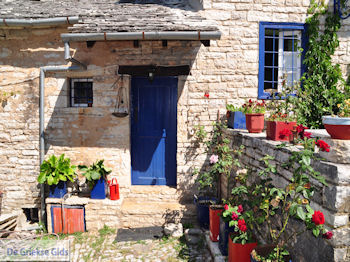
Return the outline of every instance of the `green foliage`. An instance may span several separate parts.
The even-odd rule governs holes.
[[[322,127],[322,115],[328,115],[337,114],[338,110],[337,104],[341,103],[350,93],[350,87],[347,85],[342,77],[340,66],[332,63],[332,56],[339,44],[337,33],[341,25],[339,16],[331,12],[327,11],[327,6],[323,3],[319,3],[316,1],[312,1],[309,13],[315,13],[306,20],[308,27],[307,33],[309,40],[309,45],[303,62],[307,69],[302,78],[302,85],[299,89],[298,96],[298,121],[302,124],[306,125],[311,128],[318,128]],[[320,19],[322,15],[326,16],[324,32],[320,34]]]
[[[56,185],[61,181],[65,181],[70,180],[68,181],[74,182],[76,166],[70,164],[70,159],[68,158],[64,158],[64,154],[63,154],[58,158],[54,155],[53,155],[47,160],[43,161],[43,162],[40,167],[40,173],[37,180],[40,184],[46,183],[49,185]]]
[[[240,111],[243,109],[240,107],[235,107],[235,106],[231,104],[227,104],[226,107],[227,111],[234,112]]]
[[[97,179],[98,181],[101,177],[106,178],[104,177],[113,171],[111,169],[104,166],[104,160],[99,160],[95,163],[94,163],[88,167],[84,165],[79,165],[78,167],[81,172],[82,170],[82,175],[86,177],[86,179],[90,185],[90,186],[94,184]]]

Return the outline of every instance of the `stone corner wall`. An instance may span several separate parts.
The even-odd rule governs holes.
[[[312,236],[311,232],[307,232],[298,237],[297,241],[292,243],[291,252],[293,261],[322,261],[326,262],[335,261],[349,261],[350,257],[350,225],[349,221],[350,209],[350,163],[345,160],[349,158],[344,157],[340,159],[335,156],[341,149],[339,145],[348,150],[350,147],[350,141],[331,140],[331,138],[321,137],[332,146],[328,160],[315,162],[314,165],[315,170],[320,172],[326,179],[328,187],[321,187],[317,184],[313,185],[318,189],[315,193],[313,200],[310,204],[315,210],[320,210],[324,213],[326,221],[326,227],[333,231],[334,235],[332,240],[317,239]],[[273,183],[278,186],[286,185],[291,177],[291,172],[281,167],[281,164],[287,161],[291,153],[288,148],[278,149],[276,147],[280,142],[266,140],[266,133],[254,134],[249,134],[248,131],[228,129],[225,134],[232,142],[232,148],[237,148],[243,144],[245,148],[240,158],[241,163],[245,166],[252,168],[254,176],[264,168],[264,163],[258,160],[268,154],[274,157],[278,172],[273,178]],[[222,181],[223,192],[226,192],[225,198],[229,195],[234,184],[232,175],[230,180]],[[301,226],[300,222],[293,220],[288,225],[297,228]],[[332,162],[328,161],[332,158]]]

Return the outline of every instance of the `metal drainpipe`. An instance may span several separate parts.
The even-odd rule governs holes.
[[[221,38],[221,31],[165,31],[163,32],[151,31],[149,32],[122,32],[106,33],[108,32],[100,33],[69,33],[61,34],[61,37],[64,42],[81,41],[102,41],[125,40],[217,40]]]
[[[39,93],[40,98],[39,99],[39,145],[39,149],[40,165],[42,164],[45,158],[45,139],[44,128],[45,124],[44,117],[45,90],[45,72],[56,72],[63,71],[78,70],[82,68],[79,66],[46,66],[40,68]],[[46,217],[45,200],[45,185],[41,184],[40,191],[41,195],[41,199],[40,220],[44,222]]]
[[[84,64],[80,62],[72,57],[71,58],[70,51],[70,46],[69,42],[64,42],[64,59],[67,61],[72,62],[72,63],[77,65],[81,67],[86,70],[87,68],[88,67]]]

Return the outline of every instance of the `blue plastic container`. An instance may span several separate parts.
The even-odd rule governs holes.
[[[229,113],[228,122],[228,126],[229,128],[238,129],[246,129],[246,121],[245,114],[239,111],[233,112],[230,111]]]
[[[211,197],[199,197],[194,199],[194,202],[196,206],[197,210],[197,219],[200,226],[201,227],[207,229],[209,229],[209,206],[212,204],[216,204],[217,202],[217,198]]]
[[[98,180],[97,180],[91,191],[90,197],[92,198],[90,199],[105,199],[106,197],[106,186],[104,177],[102,177]]]
[[[220,218],[220,222],[219,241],[219,248],[223,256],[227,256],[228,254],[228,243],[229,233],[234,232],[234,227],[229,227],[229,223],[224,221],[221,216]]]
[[[63,197],[67,192],[67,188],[66,183],[67,185],[66,181],[60,181],[57,185],[53,185],[49,186],[49,197],[52,198],[63,198]]]

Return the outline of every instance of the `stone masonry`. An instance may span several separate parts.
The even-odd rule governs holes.
[[[98,41],[92,48],[88,48],[85,43],[71,43],[71,52],[76,59],[88,65],[87,71],[53,73],[47,74],[45,85],[45,133],[47,142],[46,155],[64,153],[71,158],[74,164],[89,164],[98,159],[105,159],[105,164],[113,169],[112,176],[117,176],[121,189],[121,193],[124,198],[150,200],[156,195],[158,201],[171,198],[171,202],[191,203],[192,199],[194,178],[190,175],[195,167],[200,167],[208,160],[202,148],[196,149],[193,145],[193,131],[196,125],[204,125],[209,131],[218,115],[223,115],[226,111],[225,107],[227,103],[241,105],[246,98],[257,98],[258,75],[259,21],[284,22],[305,22],[309,0],[203,0],[199,11],[187,10],[185,17],[201,21],[197,16],[201,16],[214,24],[223,33],[220,41],[210,41],[210,47],[205,47],[198,41],[168,41],[168,47],[163,47],[161,41],[140,41],[140,46],[135,48],[132,41]],[[0,106],[0,189],[4,190],[3,213],[9,213],[26,208],[40,207],[39,186],[36,181],[39,169],[39,118],[38,114],[39,88],[39,67],[47,65],[65,65],[63,44],[59,34],[69,32],[70,28],[65,27],[47,28],[12,28],[4,26],[0,28],[0,83],[1,91],[14,92]],[[151,64],[164,66],[183,65],[191,65],[191,75],[179,77],[177,139],[177,186],[175,190],[167,188],[163,195],[153,191],[143,194],[136,192],[130,184],[130,117],[120,118],[112,117],[116,101],[118,87],[130,88],[130,79],[127,75],[121,76],[116,73],[119,65],[149,65]],[[92,78],[94,82],[94,104],[92,108],[68,108],[68,86],[69,78],[84,78]],[[333,61],[340,63],[344,75],[348,75],[349,69],[347,64],[350,59],[350,19],[342,21],[342,27],[339,33],[340,45]],[[10,8],[1,8],[1,16],[12,18],[27,18],[31,8],[26,5],[24,13],[15,11],[22,5],[15,5]],[[67,7],[57,13],[49,12],[52,16],[78,15]],[[166,7],[175,13],[185,10],[186,6]],[[35,8],[38,12],[34,18],[45,17]],[[113,24],[106,23],[106,28],[113,28]],[[209,92],[209,98],[204,97],[204,92]],[[51,1],[44,1],[46,8]],[[94,13],[91,17],[99,17],[98,13]]]
[[[320,210],[324,213],[326,221],[326,226],[334,232],[334,237],[330,240],[318,239],[314,238],[310,232],[301,235],[293,246],[292,250],[293,260],[301,261],[349,261],[350,257],[350,225],[349,221],[350,209],[350,179],[348,171],[350,167],[350,161],[339,154],[339,149],[350,149],[350,142],[346,141],[330,139],[329,135],[324,132],[312,131],[312,133],[320,137],[331,145],[330,153],[322,152],[321,157],[326,159],[324,161],[316,162],[314,164],[315,169],[321,173],[326,179],[328,186],[324,187],[314,181],[314,185],[317,189],[310,205],[316,210]],[[274,165],[277,165],[277,173],[273,179],[273,183],[278,186],[285,186],[291,177],[290,171],[280,166],[287,161],[291,152],[289,148],[277,149],[276,147],[280,142],[266,140],[266,133],[254,134],[250,134],[246,131],[229,129],[226,133],[227,137],[232,141],[232,147],[237,148],[242,145],[246,146],[240,158],[241,163],[253,169],[253,175],[257,175],[264,167],[263,161],[258,161],[267,154],[274,157]],[[223,182],[222,186],[229,191],[232,186],[232,181],[228,184]],[[292,227],[298,227],[298,222],[292,221]]]

